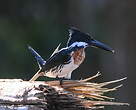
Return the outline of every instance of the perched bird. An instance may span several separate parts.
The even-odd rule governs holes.
[[[71,79],[71,75],[72,71],[79,67],[82,62],[84,61],[85,57],[85,48],[90,47],[95,47],[103,49],[107,51],[114,52],[114,50],[110,47],[96,40],[91,36],[88,34],[82,32],[75,28],[70,28],[69,31],[69,38],[66,47],[59,50],[59,45],[50,57],[45,61],[33,48],[29,46],[28,48],[32,54],[36,59],[39,65],[40,69],[30,80],[30,81],[34,81],[35,80],[40,76],[45,76],[55,78],[60,78]]]

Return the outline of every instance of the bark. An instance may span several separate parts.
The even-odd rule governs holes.
[[[24,81],[20,79],[1,79],[0,82],[0,110],[90,110],[94,109],[103,108],[105,104],[106,105],[129,105],[126,103],[120,103],[107,101],[105,100],[112,99],[112,98],[103,95],[103,93],[116,90],[120,86],[113,88],[110,89],[103,87],[109,84],[123,80],[123,79],[108,82],[102,83],[94,83],[86,82],[89,80],[93,78],[93,77],[87,79],[78,81],[64,81],[62,85],[59,85],[59,81],[50,81],[46,82],[42,81],[35,81],[31,82],[29,81]],[[98,76],[98,75],[99,74],[95,75]]]

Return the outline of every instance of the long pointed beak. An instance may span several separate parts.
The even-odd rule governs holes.
[[[112,52],[113,54],[115,52],[112,48],[105,44],[99,41],[93,39],[93,40],[90,41],[90,45],[93,47],[101,48],[101,49]]]

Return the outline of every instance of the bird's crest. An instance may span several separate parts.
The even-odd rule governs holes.
[[[69,31],[69,38],[67,42],[67,46],[69,46],[76,42],[81,42],[79,43],[83,42],[81,43],[86,43],[93,38],[88,34],[82,32],[76,28],[75,27],[71,27],[68,31]]]

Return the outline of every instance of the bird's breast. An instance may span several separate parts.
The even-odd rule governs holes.
[[[71,77],[71,75],[72,71],[79,67],[80,64],[84,61],[85,55],[84,49],[79,49],[79,50],[72,52],[71,55],[70,63],[62,65],[59,65],[53,68],[48,71],[45,71],[45,75],[49,77],[55,77],[53,78],[60,77],[58,78],[64,77],[70,79]]]
[[[72,56],[74,60],[74,64],[77,65],[79,65],[84,61],[85,57],[85,53],[84,48],[78,50],[74,52],[73,52],[71,56]]]

